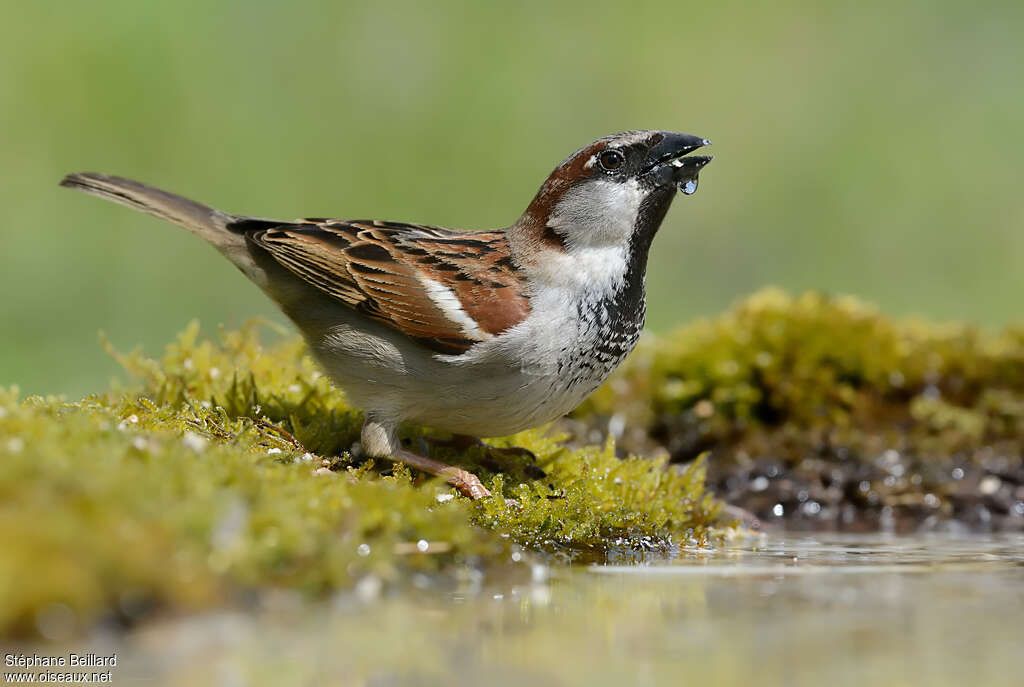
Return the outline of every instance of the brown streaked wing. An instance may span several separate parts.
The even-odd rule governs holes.
[[[371,318],[381,322],[444,354],[460,354],[476,343],[509,329],[529,315],[529,300],[512,264],[504,232],[457,232],[441,228],[370,220],[362,221],[324,220],[257,229],[246,234],[289,270],[313,286]],[[450,290],[476,328],[455,320],[432,300],[425,285],[433,282]]]
[[[455,293],[467,314],[488,334],[496,335],[514,326],[526,318],[530,312],[529,301],[523,291],[523,283],[512,262],[507,239],[503,232],[476,232],[466,235],[450,232],[443,236],[410,239],[409,243],[427,254],[420,258],[434,268],[431,277],[441,282]]]

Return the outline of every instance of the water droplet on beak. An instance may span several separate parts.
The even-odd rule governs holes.
[[[692,179],[680,183],[678,187],[680,191],[684,194],[688,195],[692,195],[696,192],[698,187],[698,183],[697,179]]]

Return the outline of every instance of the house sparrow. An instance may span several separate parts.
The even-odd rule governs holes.
[[[369,457],[391,458],[445,479],[464,495],[474,498],[490,495],[474,474],[404,449],[395,430],[405,420],[469,437],[501,436],[549,422],[572,410],[594,391],[635,347],[645,319],[645,273],[650,245],[678,189],[688,194],[696,190],[697,174],[712,158],[686,155],[710,142],[703,138],[665,131],[632,131],[598,139],[567,158],[551,173],[520,218],[508,228],[488,231],[459,231],[424,225],[372,220],[302,219],[292,222],[233,215],[134,181],[92,173],[70,174],[60,184],[105,198],[176,223],[208,241],[279,305],[304,336],[315,358],[366,414],[360,441]]]

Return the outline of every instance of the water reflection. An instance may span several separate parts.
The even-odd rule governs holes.
[[[1024,667],[1019,628],[1024,609],[1024,535],[984,538],[861,536],[855,537],[790,536],[782,534],[710,550],[681,549],[664,556],[646,552],[608,564],[568,568],[536,562],[518,577],[501,581],[468,576],[453,589],[426,588],[382,595],[344,594],[335,604],[268,609],[258,614],[229,613],[155,623],[128,636],[93,643],[121,652],[117,684],[352,684],[397,685],[443,684],[534,685],[589,684],[797,684],[1017,684]]]

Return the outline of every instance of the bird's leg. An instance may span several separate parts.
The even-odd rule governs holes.
[[[490,496],[490,492],[484,487],[477,476],[463,469],[426,457],[405,449],[398,449],[392,457],[410,466],[436,476],[443,477],[463,495],[473,499]]]
[[[397,460],[422,471],[443,478],[465,496],[474,499],[490,496],[489,492],[475,475],[463,469],[417,454],[402,447],[395,432],[395,424],[382,422],[368,415],[361,432],[361,439],[364,450],[368,456]]]
[[[521,466],[522,471],[530,479],[543,479],[546,475],[545,471],[536,465],[536,456],[532,451],[519,447],[495,447],[477,438],[467,435],[455,434],[449,439],[439,439],[432,437],[423,437],[423,440],[437,446],[454,448],[458,450],[464,450],[474,447],[481,447],[491,454],[495,454],[505,457],[512,457],[526,460]]]

